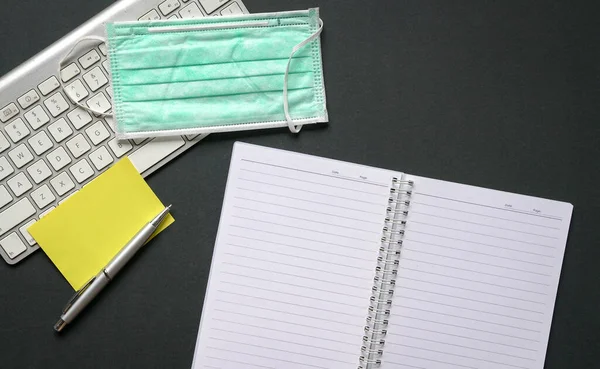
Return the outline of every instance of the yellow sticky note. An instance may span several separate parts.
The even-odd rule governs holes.
[[[125,158],[76,193],[50,213],[28,228],[29,232],[75,290],[79,290],[87,281],[98,273],[144,225],[155,217],[165,207],[137,171],[129,159]],[[169,215],[154,234],[159,233],[175,220]]]

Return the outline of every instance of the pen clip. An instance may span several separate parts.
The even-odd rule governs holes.
[[[63,314],[66,313],[73,304],[80,296],[92,283],[96,278],[96,276],[95,276],[89,280],[82,288],[77,291],[67,303],[63,309]]]

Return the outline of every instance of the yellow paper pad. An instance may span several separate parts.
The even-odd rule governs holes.
[[[28,228],[29,232],[75,290],[79,290],[86,282],[98,273],[145,224],[153,219],[165,207],[137,171],[129,159],[125,158],[92,181],[47,215]],[[169,215],[156,231],[155,235],[163,230],[175,220]]]

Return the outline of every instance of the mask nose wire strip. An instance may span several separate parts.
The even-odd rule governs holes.
[[[61,71],[65,63],[71,56],[79,44],[85,41],[97,41],[101,43],[106,43],[106,39],[99,36],[95,36],[91,35],[80,38],[72,47],[64,57],[59,61],[58,66],[58,79],[61,87],[71,102],[82,109],[103,117],[108,116],[112,116],[112,114],[108,114],[103,112],[98,111],[90,107],[84,105],[78,102],[67,92],[61,76]]]
[[[316,39],[321,33],[323,29],[324,23],[320,18],[319,21],[319,27],[317,31],[305,40],[294,47],[288,61],[284,77],[283,91],[283,95],[284,111],[287,123],[289,128],[292,133],[297,133],[302,129],[302,125],[295,126],[290,114],[289,110],[288,91],[288,84],[289,70],[294,54],[306,45]]]

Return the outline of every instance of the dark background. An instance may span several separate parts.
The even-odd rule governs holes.
[[[305,129],[296,137],[285,129],[260,132],[213,135],[147,179],[164,203],[173,203],[176,222],[145,249],[93,306],[60,336],[51,330],[72,290],[41,250],[13,268],[0,262],[0,368],[190,368],[233,142],[238,140],[396,170],[424,176],[571,202],[574,210],[546,361],[546,369],[595,369],[600,361],[600,244],[599,240],[600,184],[600,36],[598,1],[460,1],[244,0],[250,12],[289,10],[320,6],[325,25],[322,40],[330,124]],[[74,0],[2,0],[0,35],[0,76],[12,69],[113,2],[109,0],[80,1]]]

